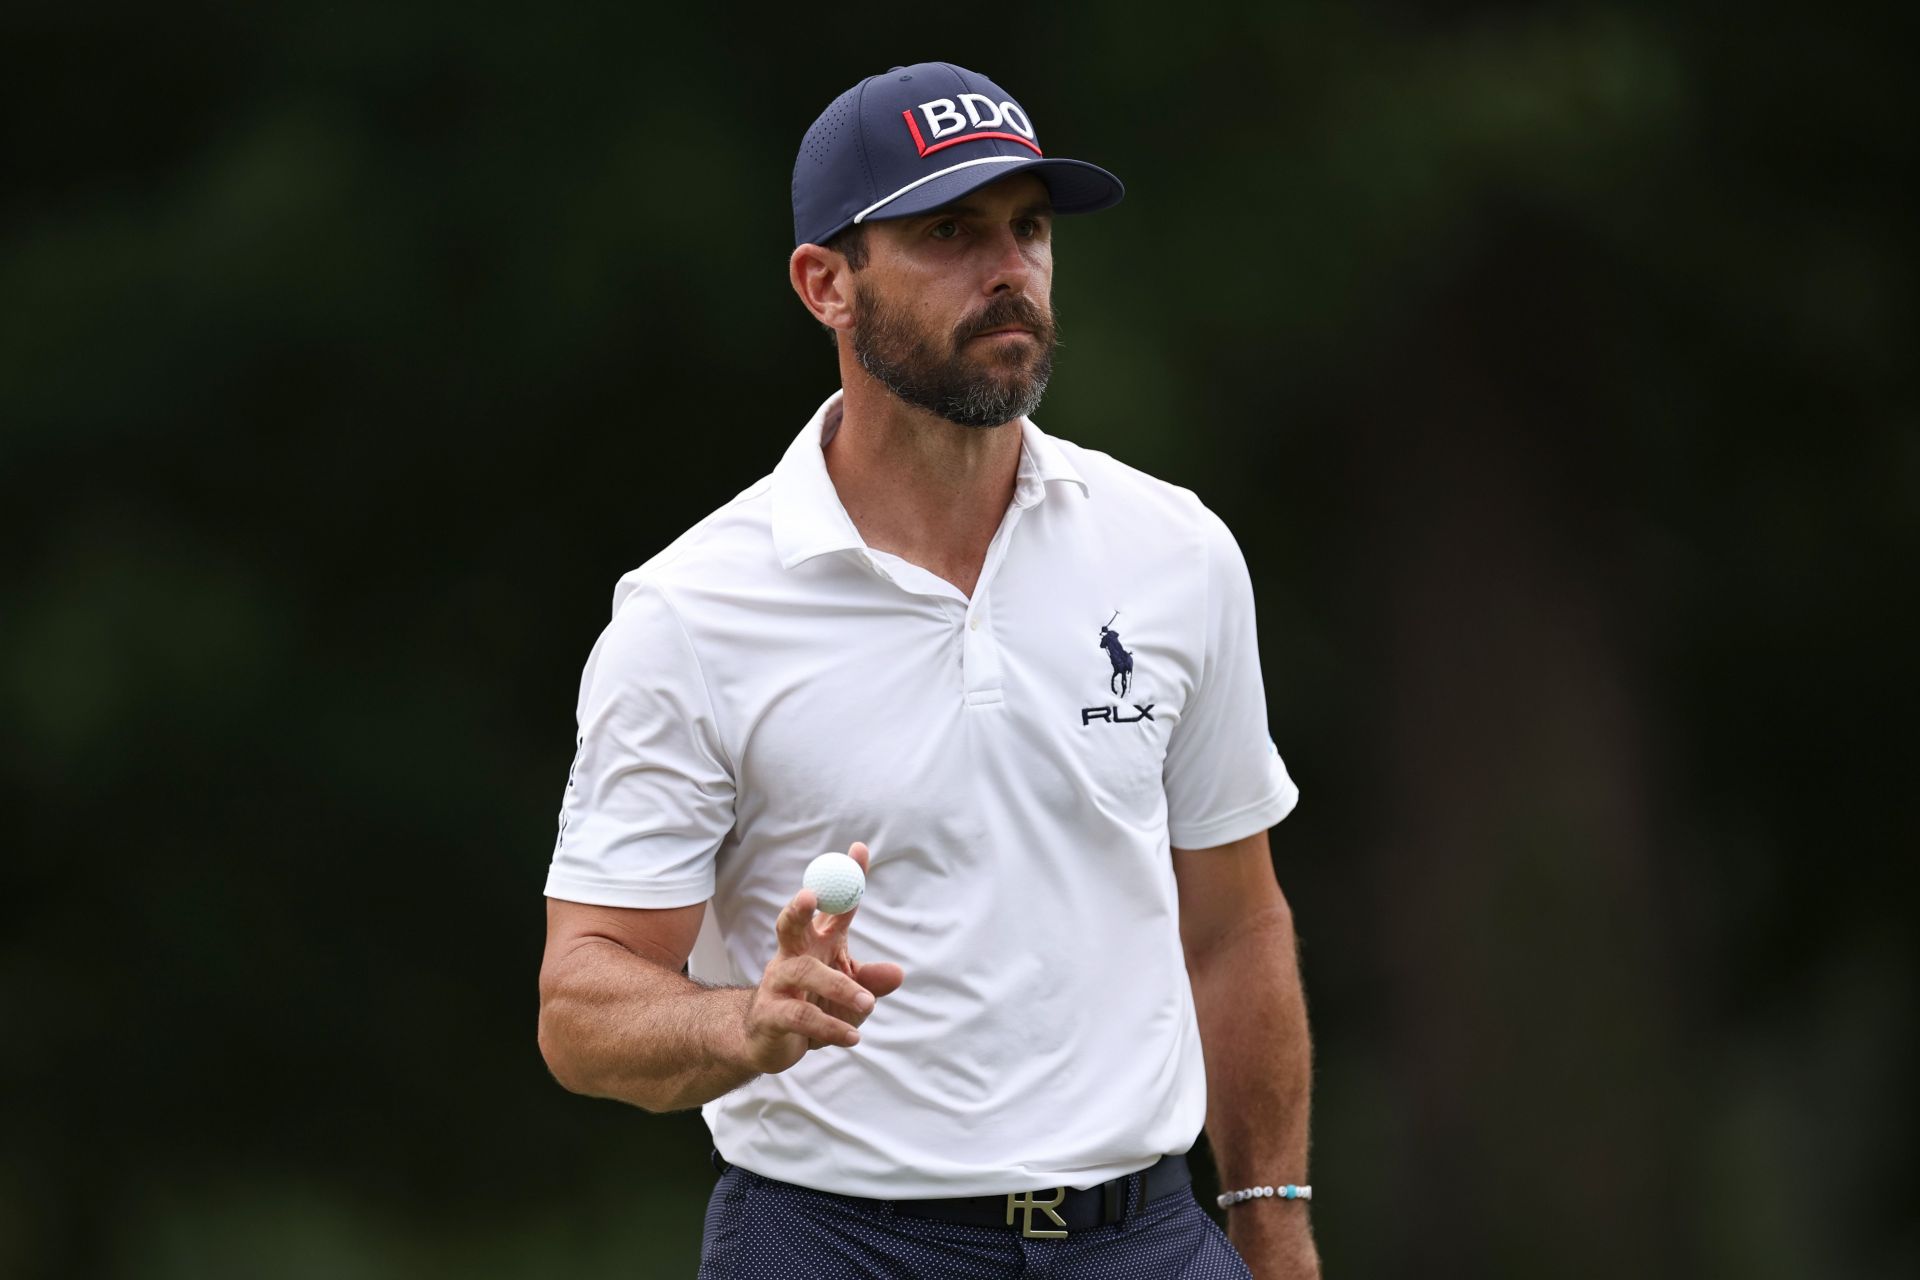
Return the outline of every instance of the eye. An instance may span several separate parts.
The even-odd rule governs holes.
[[[946,240],[954,238],[959,232],[959,224],[953,220],[946,220],[936,224],[930,229],[930,233],[934,239]]]
[[[1034,218],[1022,218],[1015,221],[1015,229],[1017,234],[1026,238],[1037,238],[1041,232],[1041,226],[1039,220]]]

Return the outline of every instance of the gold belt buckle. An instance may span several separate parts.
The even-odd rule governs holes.
[[[1065,1220],[1055,1211],[1064,1201],[1068,1189],[1064,1186],[1054,1188],[1051,1200],[1035,1199],[1036,1192],[1009,1193],[1006,1222],[1009,1227],[1014,1224],[1016,1211],[1024,1212],[1021,1236],[1034,1239],[1055,1239],[1068,1237]],[[1034,1210],[1042,1211],[1060,1230],[1035,1229],[1033,1222]]]

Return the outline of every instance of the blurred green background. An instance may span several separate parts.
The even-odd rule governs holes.
[[[0,1275],[102,1277],[691,1276],[709,1174],[702,1124],[565,1095],[533,1044],[544,869],[572,745],[575,682],[619,575],[764,472],[835,382],[831,353],[785,285],[791,158],[813,114],[862,75],[930,57],[973,65],[1020,96],[1052,150],[1108,165],[1130,184],[1119,210],[1059,227],[1056,294],[1066,339],[1043,425],[1196,489],[1237,531],[1258,585],[1272,726],[1306,797],[1274,842],[1298,920],[1318,1042],[1314,1212],[1330,1275],[1905,1277],[1916,1273],[1913,605],[1920,481],[1915,310],[1913,12],[1688,4],[1339,3],[946,10],[183,4],[114,8],[26,0],[0,18],[0,536]]]

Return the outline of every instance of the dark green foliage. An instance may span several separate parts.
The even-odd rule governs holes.
[[[956,42],[883,19],[823,24],[841,45],[742,39],[748,16],[726,10],[151,6],[116,15],[34,3],[0,21],[0,95],[9,137],[0,241],[0,1275],[148,1276],[690,1275],[707,1180],[701,1124],[569,1097],[547,1079],[533,1041],[545,857],[571,751],[575,681],[618,575],[764,472],[835,381],[829,355],[785,283],[791,155],[811,115],[860,74],[928,56],[974,64],[1022,96],[1049,150],[1101,162],[1130,184],[1119,210],[1058,227],[1062,357],[1042,423],[1196,489],[1237,530],[1259,587],[1272,728],[1306,795],[1274,843],[1301,932],[1319,1047],[1315,1213],[1331,1275],[1871,1277],[1911,1273],[1914,1037],[1912,605],[1920,466],[1915,377],[1911,31],[1825,11],[1778,19],[1702,6],[1326,4],[1074,17],[1008,10]]]

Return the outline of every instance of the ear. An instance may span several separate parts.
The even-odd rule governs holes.
[[[854,311],[852,271],[842,254],[819,245],[804,244],[795,249],[790,259],[790,283],[804,305],[819,322],[831,329],[842,332],[851,331],[854,321]]]

